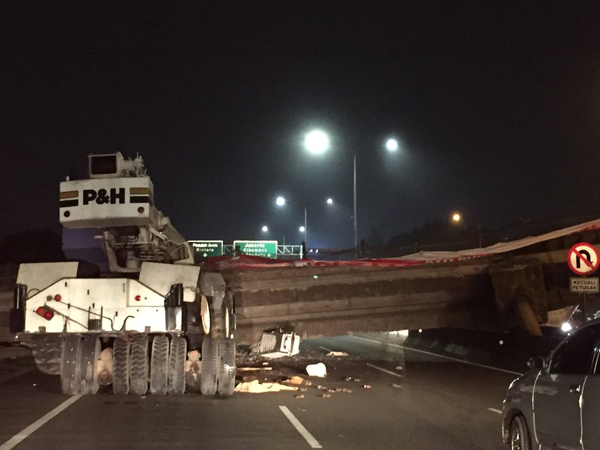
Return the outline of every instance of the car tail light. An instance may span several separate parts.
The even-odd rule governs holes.
[[[50,320],[54,317],[54,312],[49,308],[45,306],[41,306],[36,309],[36,314],[40,316],[49,321]]]
[[[62,298],[60,294],[56,294],[54,297],[54,300],[58,302],[59,302],[63,299]]]

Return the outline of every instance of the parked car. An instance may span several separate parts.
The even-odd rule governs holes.
[[[600,449],[600,365],[598,361],[600,353],[600,320],[594,320],[571,333],[559,344],[547,358],[537,357],[530,360],[528,364],[531,370],[514,380],[509,387],[503,406],[502,438],[511,450],[551,449]]]

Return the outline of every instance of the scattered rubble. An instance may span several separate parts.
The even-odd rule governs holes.
[[[301,385],[303,384],[305,380],[302,377],[298,376],[294,376],[289,379],[285,382],[291,385]]]
[[[343,357],[348,356],[348,353],[339,351],[330,351],[330,352],[326,354],[326,356],[333,357]]]
[[[322,398],[330,398],[331,396],[331,394],[325,393],[323,393],[322,396]]]
[[[258,379],[250,382],[243,382],[239,384],[235,388],[235,392],[246,393],[264,393],[286,391],[296,391],[299,389],[297,387],[289,386],[276,382],[265,382],[261,383]]]
[[[392,387],[395,388],[400,388],[403,387],[399,384],[392,384]]]
[[[242,372],[259,371],[270,371],[274,369],[271,367],[238,367],[237,370],[238,371]]]
[[[366,389],[371,389],[372,387],[371,385],[367,384],[363,385],[363,388]]]
[[[324,377],[326,377],[327,373],[326,367],[325,364],[321,363],[316,363],[318,364],[310,364],[306,366],[306,370],[309,376]]]
[[[305,395],[303,394],[299,394],[301,395],[296,395],[295,398],[300,399],[304,399]]]

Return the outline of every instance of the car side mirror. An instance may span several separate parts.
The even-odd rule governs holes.
[[[545,358],[540,356],[536,356],[528,360],[527,364],[528,368],[533,369],[544,369],[547,365],[546,359]]]

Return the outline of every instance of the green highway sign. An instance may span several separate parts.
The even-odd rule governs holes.
[[[222,256],[224,253],[224,246],[222,240],[193,240],[188,242],[193,246],[195,251],[199,256],[203,258],[217,256]]]
[[[272,258],[277,259],[277,249],[278,241],[240,241],[236,240],[233,243],[234,252],[239,246],[240,253],[253,256],[258,256]]]

